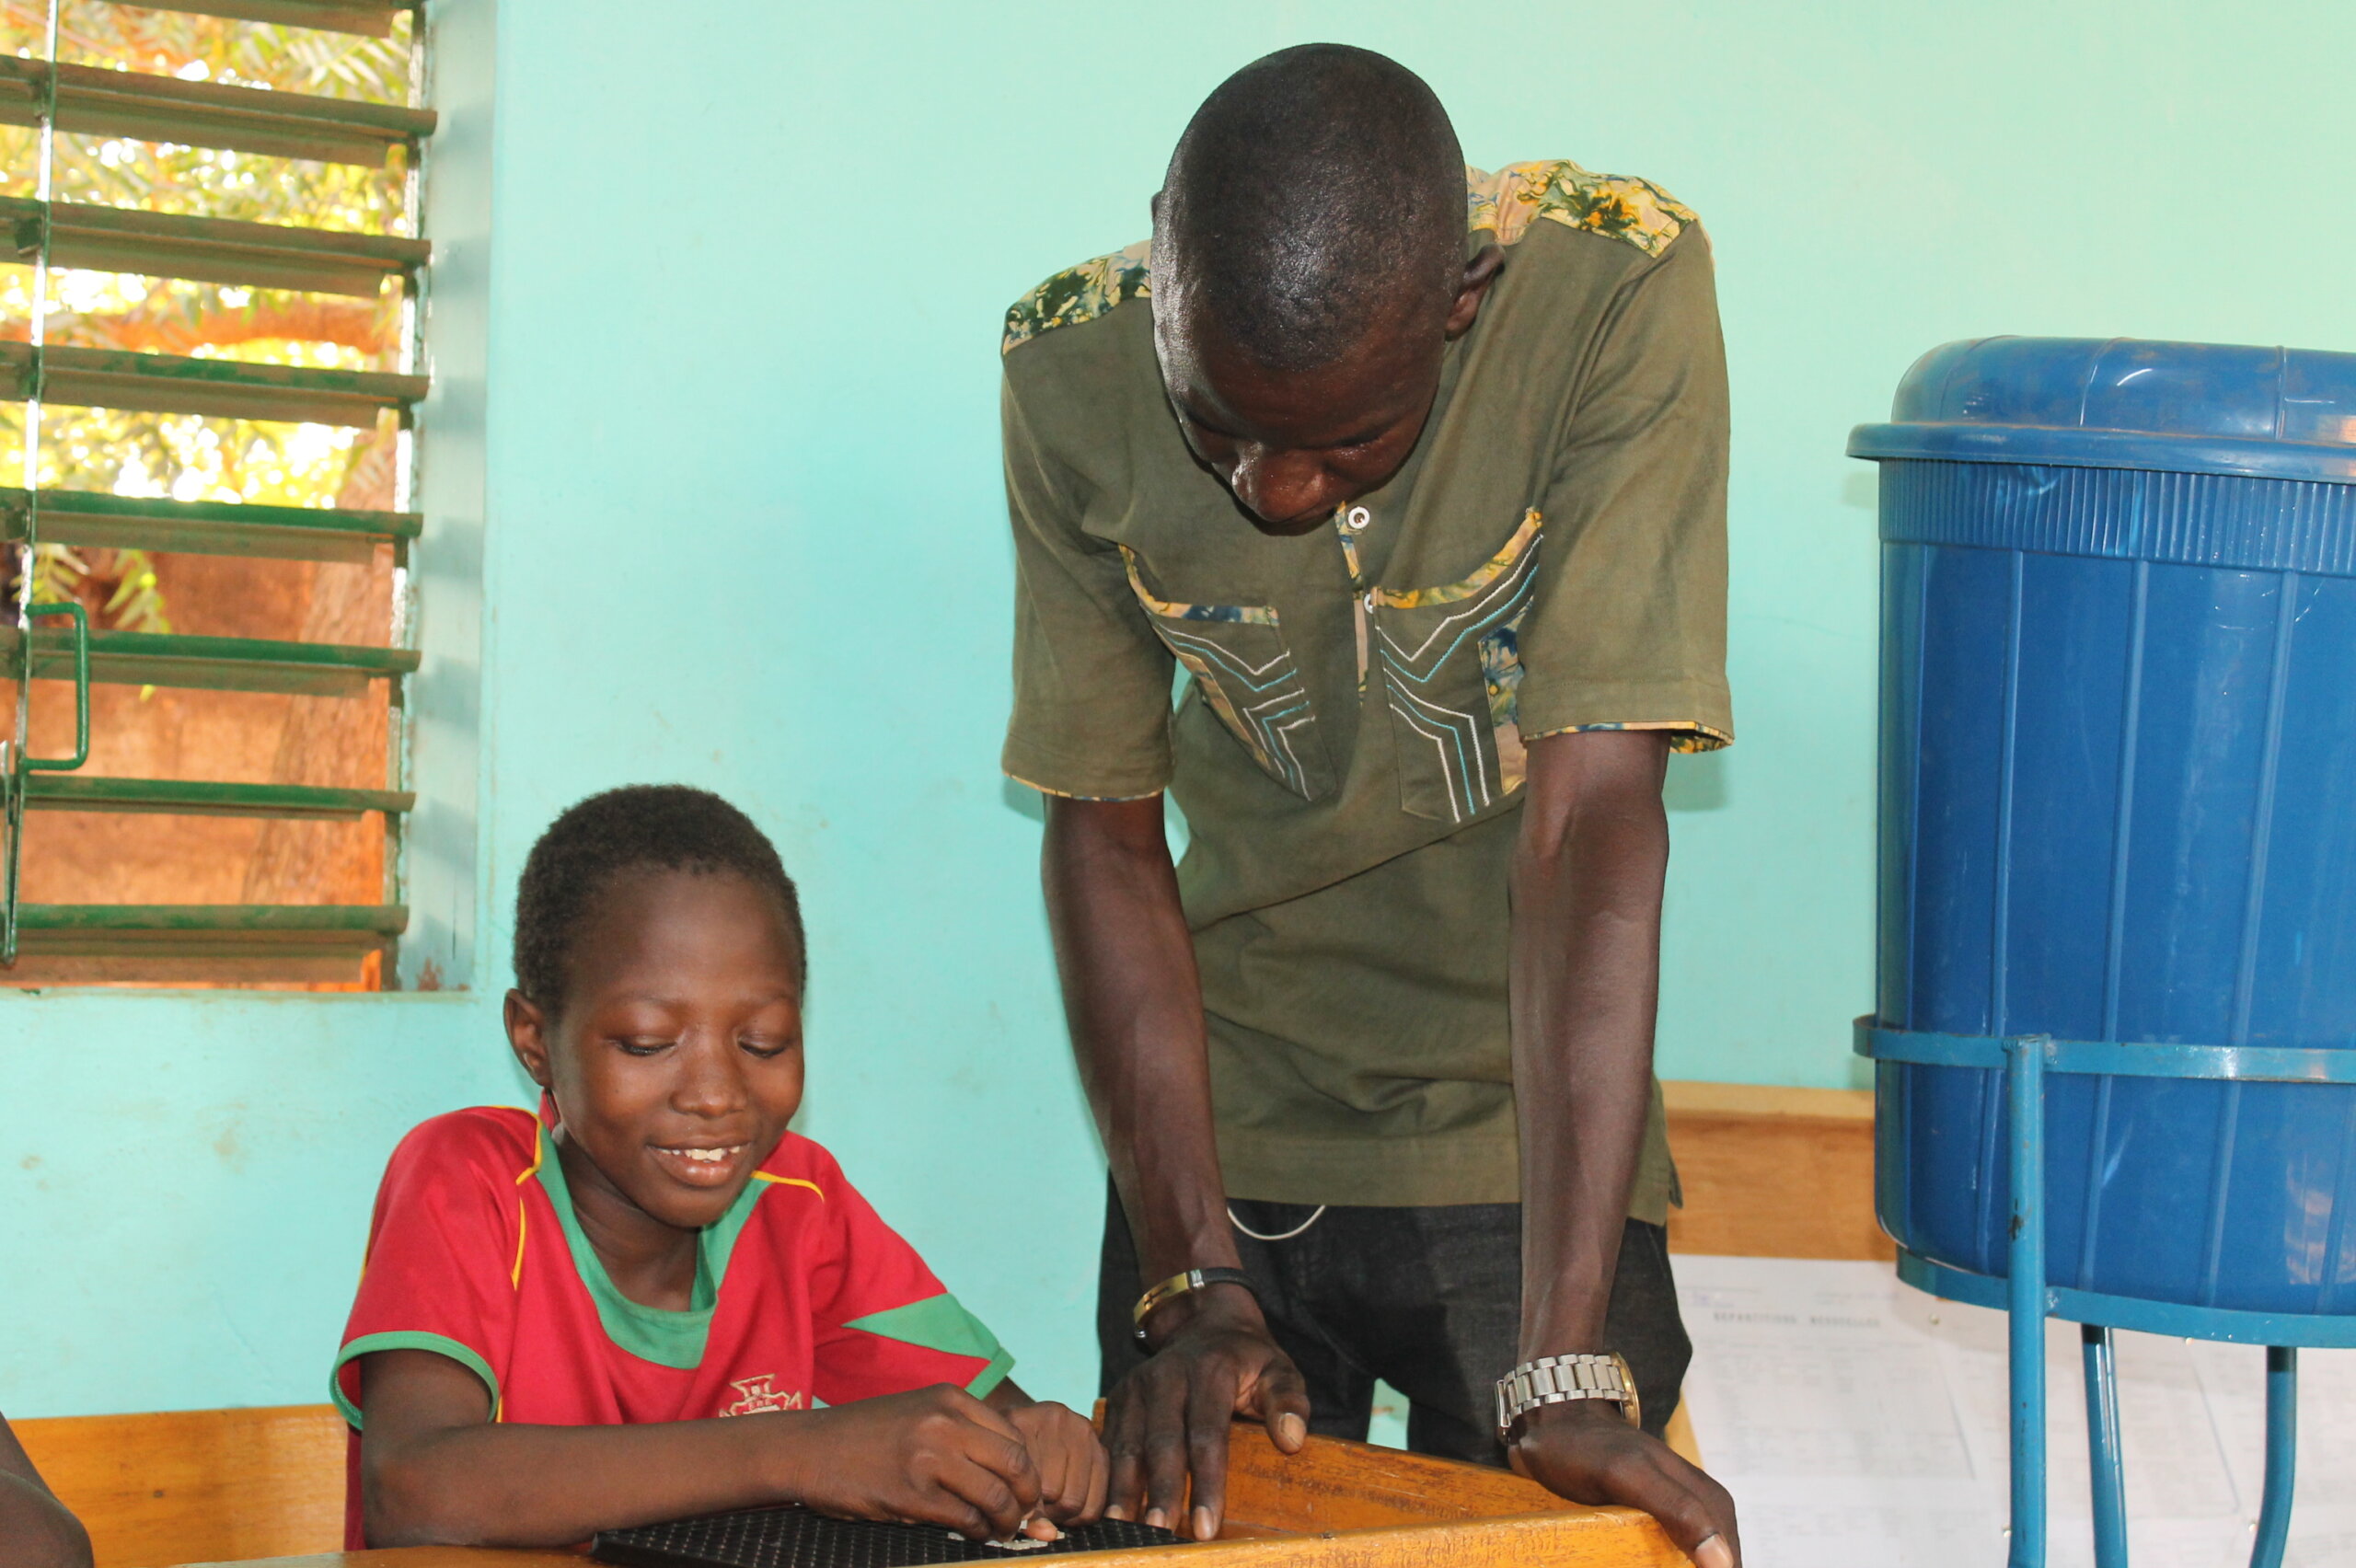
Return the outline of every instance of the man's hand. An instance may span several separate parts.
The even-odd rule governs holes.
[[[1007,1410],[1002,1413],[1022,1435],[1039,1477],[1041,1518],[1033,1520],[1032,1534],[1041,1539],[1053,1539],[1061,1527],[1091,1523],[1104,1512],[1110,1471],[1107,1453],[1088,1421],[1059,1402],[1039,1401]]]
[[[1070,1029],[1083,1080],[1149,1284],[1189,1267],[1236,1267],[1213,1126],[1199,976],[1168,847],[1161,798],[1098,802],[1050,797],[1042,871]],[[1190,1470],[1195,1483],[1190,1532],[1201,1540],[1215,1538],[1222,1516],[1229,1426],[1234,1414],[1260,1418],[1281,1450],[1296,1452],[1306,1440],[1309,1402],[1300,1375],[1272,1340],[1255,1300],[1242,1287],[1225,1284],[1186,1293],[1156,1309],[1148,1321],[1159,1352],[1110,1393],[1105,1426],[1112,1464],[1109,1516],[1178,1528]]]
[[[1593,1505],[1633,1506],[1650,1514],[1698,1568],[1739,1568],[1740,1558],[1732,1498],[1715,1480],[1597,1401],[1574,1401],[1539,1407],[1525,1416],[1508,1451],[1513,1470],[1572,1501]]]
[[[1191,1533],[1179,1520],[1190,1472],[1193,1480],[1191,1534],[1198,1540],[1216,1539],[1222,1520],[1230,1419],[1238,1414],[1260,1419],[1281,1451],[1296,1453],[1307,1440],[1310,1402],[1301,1376],[1272,1337],[1254,1300],[1243,1288],[1230,1284],[1190,1293],[1157,1309],[1150,1325],[1161,1339],[1156,1353],[1111,1391],[1106,1412],[1106,1440],[1113,1460],[1108,1517],[1131,1518]]]
[[[977,1540],[1009,1539],[1042,1506],[1041,1477],[1022,1432],[1009,1418],[960,1389],[941,1385],[907,1393],[862,1400],[802,1414],[793,1435],[797,1446],[814,1444],[827,1456],[825,1464],[799,1467],[805,1477],[796,1498],[817,1512],[848,1517],[941,1525]]]

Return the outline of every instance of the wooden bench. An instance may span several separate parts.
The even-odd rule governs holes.
[[[1895,1246],[1875,1219],[1873,1208],[1873,1097],[1871,1092],[1671,1081],[1664,1084],[1670,1138],[1683,1191],[1684,1207],[1672,1211],[1669,1233],[1672,1251],[1719,1255],[1894,1261]]]
[[[228,1561],[333,1550],[343,1540],[345,1425],[332,1406],[321,1405],[178,1412],[17,1421],[11,1424],[43,1478],[88,1528],[99,1568],[156,1568],[194,1562]]]
[[[49,1483],[89,1526],[100,1568],[143,1568],[332,1551],[342,1539],[344,1425],[331,1408],[324,1405],[30,1420],[14,1424]],[[1667,1086],[1670,1130],[1687,1199],[1669,1227],[1672,1248],[1680,1251],[1819,1258],[1889,1258],[1891,1246],[1873,1221],[1871,1207],[1871,1096],[1861,1091],[1757,1089],[1716,1084],[1672,1083]],[[1672,1434],[1690,1455],[1695,1436],[1689,1431]]]

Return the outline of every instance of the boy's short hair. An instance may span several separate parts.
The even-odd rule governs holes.
[[[589,797],[560,813],[532,847],[519,881],[514,945],[517,987],[528,999],[552,1012],[561,1012],[572,947],[599,894],[624,871],[645,870],[738,875],[779,897],[794,940],[797,985],[806,986],[807,954],[797,890],[770,841],[745,813],[715,793],[684,785],[639,785],[616,789]]]

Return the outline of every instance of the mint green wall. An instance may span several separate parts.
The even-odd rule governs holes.
[[[1669,1076],[1849,1084],[1844,1020],[1867,1005],[1874,580],[1869,476],[1840,450],[1921,349],[1983,331],[2123,334],[2356,347],[2350,173],[2331,107],[2356,29],[2342,5],[1844,4],[1200,3],[1184,11],[1033,4],[808,6],[723,0],[653,12],[615,0],[507,0],[498,7],[492,221],[486,236],[459,213],[435,309],[447,381],[435,525],[454,543],[425,613],[436,648],[420,766],[437,771],[429,939],[478,991],[368,998],[55,995],[0,1001],[0,1407],[23,1414],[317,1400],[350,1287],[376,1170],[401,1129],[447,1105],[521,1097],[494,1028],[513,876],[534,832],[581,793],[626,779],[684,778],[722,789],[768,824],[803,884],[814,933],[810,1128],[1022,1355],[1034,1389],[1082,1398],[1100,1166],[1066,1060],[1035,888],[1036,809],[993,766],[1005,698],[1010,562],[995,471],[996,321],[1009,299],[1052,269],[1142,236],[1147,199],[1185,114],[1227,70],[1274,46],[1328,36],[1387,50],[1428,75],[1480,164],[1553,155],[1654,178],[1702,212],[1716,242],[1736,393],[1732,658],[1741,744],[1679,766],[1662,1063]],[[448,0],[452,147],[482,146],[488,0]],[[465,579],[479,515],[488,597],[477,659]],[[489,382],[468,341],[489,293]]]

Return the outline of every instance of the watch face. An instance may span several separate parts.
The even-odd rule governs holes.
[[[1631,1426],[1642,1427],[1639,1391],[1630,1366],[1623,1355],[1617,1351],[1611,1353],[1611,1358],[1621,1378],[1624,1397],[1621,1405],[1622,1412]]]

